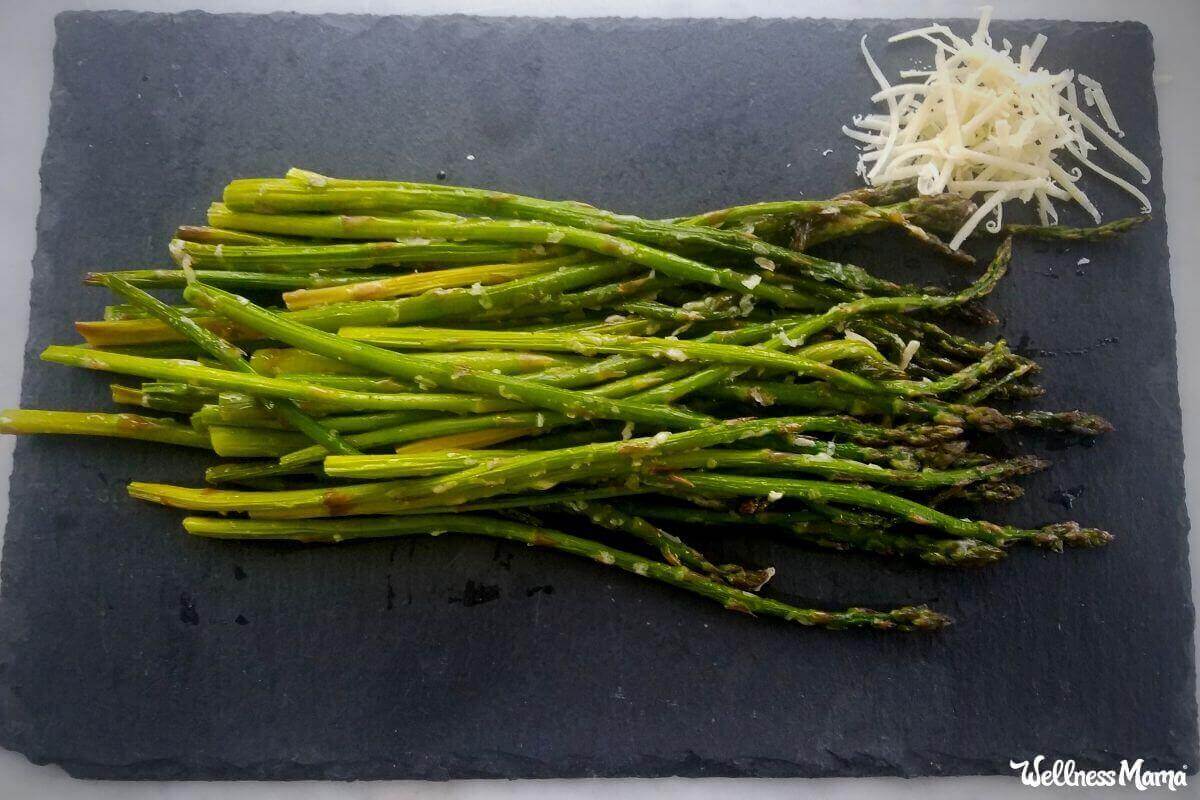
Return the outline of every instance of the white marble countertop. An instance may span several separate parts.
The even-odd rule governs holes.
[[[4,271],[10,290],[0,296],[0,340],[12,343],[0,351],[0,408],[19,404],[23,343],[27,335],[30,265],[35,245],[35,220],[40,198],[38,171],[46,133],[52,72],[53,16],[60,11],[86,9],[269,11],[372,13],[681,17],[965,17],[976,16],[979,0],[841,0],[838,4],[813,0],[517,0],[173,0],[74,2],[68,0],[0,0],[0,175],[0,240],[5,243]],[[72,780],[60,768],[33,766],[21,755],[0,750],[0,799],[19,800],[50,798],[69,800],[195,800],[253,798],[257,800],[373,800],[377,798],[504,800],[519,798],[562,798],[566,800],[611,800],[615,798],[840,798],[976,798],[990,800],[1030,791],[1013,778],[845,779],[796,780],[704,779],[322,783],[244,783],[101,782]],[[1185,451],[1190,462],[1200,449],[1200,322],[1190,315],[1200,303],[1200,279],[1190,254],[1200,252],[1200,156],[1192,140],[1200,123],[1194,80],[1200,79],[1200,51],[1193,38],[1200,29],[1200,3],[1195,0],[1007,0],[994,0],[997,18],[1051,18],[1081,20],[1139,20],[1150,26],[1155,38],[1156,82],[1164,156],[1172,282],[1178,328],[1179,381],[1184,421]],[[1186,473],[1190,516],[1197,519],[1200,475],[1193,465]],[[12,440],[0,438],[0,476],[11,472]],[[1082,797],[1078,789],[1037,789],[1037,797]],[[0,519],[7,518],[7,479],[0,482]],[[1192,557],[1194,598],[1198,558]],[[1183,794],[1200,796],[1192,786]],[[1136,794],[1129,788],[1112,794]]]

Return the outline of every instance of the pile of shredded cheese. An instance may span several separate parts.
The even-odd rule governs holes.
[[[890,37],[889,43],[920,37],[935,46],[933,69],[900,71],[902,83],[891,85],[867,50],[865,35],[860,44],[867,63],[881,89],[870,99],[887,105],[887,113],[855,117],[855,129],[843,127],[845,134],[863,144],[858,170],[870,186],[916,178],[919,193],[929,195],[950,192],[983,197],[978,208],[949,243],[956,249],[990,213],[995,217],[985,225],[993,233],[1000,231],[1004,201],[1035,202],[1042,225],[1058,223],[1054,201],[1077,201],[1099,224],[1100,212],[1078,185],[1083,172],[1076,166],[1067,171],[1054,158],[1063,150],[1079,163],[1123,189],[1140,202],[1144,213],[1151,209],[1148,197],[1131,183],[1094,163],[1088,155],[1101,147],[1137,172],[1145,184],[1152,178],[1146,164],[1119,143],[1108,131],[1123,136],[1100,82],[1066,69],[1056,73],[1033,67],[1048,39],[1040,33],[1030,45],[1022,46],[1015,61],[1008,39],[996,50],[989,34],[991,7],[984,7],[978,27],[968,42],[938,23]],[[1087,107],[1095,107],[1105,125],[1090,118],[1078,105],[1077,79]]]

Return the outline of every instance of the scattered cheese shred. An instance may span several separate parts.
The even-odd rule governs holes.
[[[1133,196],[1146,214],[1151,209],[1148,197],[1131,183],[1094,163],[1088,154],[1102,149],[1135,171],[1145,184],[1151,179],[1149,167],[1108,133],[1124,136],[1100,83],[1085,75],[1034,67],[1048,40],[1040,33],[1013,58],[1011,43],[1004,39],[1002,49],[995,50],[989,32],[992,8],[984,6],[977,29],[967,41],[943,25],[935,24],[891,36],[889,42],[920,38],[934,45],[934,68],[901,71],[902,83],[891,85],[861,39],[860,46],[867,65],[879,87],[871,101],[886,104],[887,113],[854,117],[854,128],[843,127],[844,134],[862,144],[857,171],[870,186],[915,179],[918,191],[926,196],[947,192],[983,196],[979,208],[949,242],[956,249],[992,213],[987,230],[999,232],[1003,205],[1007,200],[1034,201],[1042,224],[1057,224],[1058,215],[1053,201],[1075,201],[1099,223],[1100,212],[1078,185],[1083,172],[1077,167],[1065,170],[1054,158],[1064,153]],[[1080,109],[1077,82],[1083,89],[1083,101],[1099,113],[1103,126]]]

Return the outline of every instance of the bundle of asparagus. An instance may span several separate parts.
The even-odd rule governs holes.
[[[945,502],[1011,500],[1022,495],[1014,480],[1047,465],[1036,456],[997,457],[973,445],[983,435],[1019,428],[1090,437],[1111,427],[1087,412],[1001,411],[986,402],[1037,397],[1036,364],[999,342],[979,342],[951,332],[952,322],[994,322],[980,302],[1005,272],[1012,254],[1009,235],[978,280],[958,292],[901,285],[809,252],[818,243],[888,228],[961,260],[938,239],[974,212],[969,200],[949,196],[919,197],[909,184],[861,190],[826,200],[759,203],[670,220],[642,219],[584,205],[446,185],[336,179],[293,169],[284,178],[234,180],[208,214],[208,226],[181,226],[168,250],[179,268],[93,273],[85,278],[120,297],[99,320],[76,323],[86,345],[48,347],[44,360],[144,379],[140,386],[112,385],[112,401],[162,414],[9,410],[0,417],[3,432],[114,436],[206,449],[236,461],[208,468],[208,489],[131,482],[131,496],[201,514],[183,519],[188,533],[209,537],[319,542],[449,532],[496,537],[567,552],[704,595],[730,609],[829,628],[936,629],[949,619],[925,606],[823,610],[796,607],[759,595],[773,568],[714,563],[669,530],[684,525],[781,533],[809,546],[962,567],[996,563],[1014,545],[1094,547],[1110,541],[1110,534],[1063,521],[1032,530],[959,517],[937,508]],[[573,517],[576,525],[637,541],[644,556],[552,529],[543,520]],[[1059,238],[1106,238],[1140,221],[1134,218],[1091,229],[1021,227],[1008,233]],[[181,288],[185,305],[169,305],[146,291]],[[261,305],[233,292],[279,299],[284,308]]]

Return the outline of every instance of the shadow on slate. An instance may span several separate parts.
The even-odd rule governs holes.
[[[60,763],[74,775],[113,778],[402,778],[709,775],[760,776],[1011,774],[1007,762],[1041,753],[1109,769],[1127,756],[1161,769],[1197,764],[1192,637],[1174,336],[1161,182],[1150,184],[1158,218],[1115,245],[1019,246],[1015,268],[993,298],[1007,338],[1043,355],[1048,407],[1086,407],[1114,419],[1119,430],[1090,446],[1051,451],[1055,469],[1029,481],[1027,499],[995,514],[1029,524],[1064,518],[1063,492],[1077,496],[1069,516],[1118,534],[1108,550],[1057,555],[1022,550],[992,570],[955,572],[802,551],[774,539],[730,537],[717,554],[779,566],[774,596],[829,605],[929,602],[958,620],[938,636],[825,633],[735,615],[679,592],[558,555],[463,537],[306,548],[187,540],[175,512],[129,501],[122,488],[131,477],[199,483],[204,457],[127,443],[28,437],[17,444],[0,603],[0,742],[38,762]],[[162,264],[172,227],[197,220],[230,177],[279,174],[292,164],[341,175],[434,179],[593,202],[627,212],[665,216],[756,199],[827,195],[854,185],[854,151],[838,128],[866,105],[873,85],[855,45],[867,33],[889,72],[909,65],[922,48],[882,45],[905,21],[653,21],[104,14],[60,15],[23,398],[26,407],[107,407],[105,377],[37,362],[44,345],[75,340],[71,320],[97,317],[107,298],[78,284],[87,269]],[[1072,66],[1104,82],[1131,146],[1160,174],[1150,32],[1139,24],[999,23],[994,32],[1022,44],[1040,29],[1051,36],[1042,60],[1053,68]],[[1111,216],[1134,212],[1131,201],[1091,180],[1100,206]],[[897,277],[907,269],[885,253],[876,261]]]

